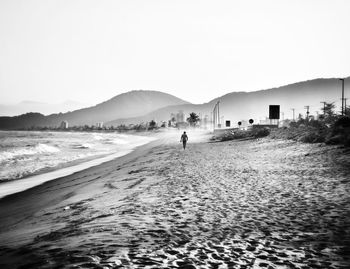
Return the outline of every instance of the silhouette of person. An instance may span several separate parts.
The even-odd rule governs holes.
[[[183,148],[185,151],[187,140],[188,142],[188,137],[186,133],[187,132],[184,132],[181,137],[180,142],[184,143],[183,144]]]

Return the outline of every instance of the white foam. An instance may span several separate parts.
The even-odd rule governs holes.
[[[1,183],[0,188],[0,199],[8,195],[20,192],[42,184],[49,181],[62,177],[70,175],[76,172],[84,170],[91,167],[96,166],[127,154],[133,150],[126,150],[121,152],[97,159],[86,162],[73,166],[61,169],[43,174],[33,176],[19,180],[9,181],[10,182]]]
[[[76,147],[78,148],[84,149],[93,148],[93,145],[88,143],[83,143],[85,144],[82,144],[79,146]]]
[[[117,144],[124,145],[129,143],[129,142],[125,140],[117,138],[115,138],[111,141],[115,144]]]
[[[32,155],[46,153],[55,153],[60,151],[60,149],[56,147],[44,144],[39,144],[34,147],[26,148],[20,148],[8,151],[1,152],[0,155],[0,162],[1,162],[12,159],[18,157],[28,155]]]
[[[35,148],[36,153],[43,153],[47,152],[51,153],[58,152],[61,150],[56,147],[50,146],[51,145],[42,144],[38,144]]]
[[[95,134],[94,133],[92,137],[96,140],[104,140],[105,138],[100,135]]]
[[[46,173],[16,180],[11,180],[6,182],[0,183],[0,198],[15,193],[20,192],[33,187],[55,179],[61,177],[63,177],[88,168],[98,165],[129,153],[136,147],[146,144],[156,139],[155,137],[127,136],[127,138],[134,143],[128,143],[124,147],[119,149],[120,151],[102,158],[100,158],[69,167]],[[19,171],[20,169],[15,170],[12,176],[15,178],[21,177],[29,173],[32,173],[38,170],[38,167],[28,166],[27,164],[25,171]],[[45,152],[55,152],[60,151],[59,149],[54,147],[43,144],[38,144],[35,148],[36,154],[38,151]],[[54,167],[58,164],[55,159],[46,159],[44,163],[43,161],[39,164],[44,164],[44,167]],[[93,151],[91,154],[87,153],[77,155],[72,159],[64,159],[63,164],[73,160],[90,156],[95,153]],[[86,143],[80,145],[92,147]],[[31,162],[32,164],[36,164],[38,162]],[[7,170],[8,173],[9,168]]]

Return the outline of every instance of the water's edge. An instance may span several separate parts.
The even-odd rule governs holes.
[[[11,181],[5,182],[0,184],[0,199],[12,194],[24,191],[52,180],[71,175],[74,173],[96,166],[101,165],[101,164],[131,153],[135,149],[129,149],[131,150],[126,150],[113,154],[100,158],[99,158],[71,166],[45,173],[37,175],[30,176],[22,179]]]

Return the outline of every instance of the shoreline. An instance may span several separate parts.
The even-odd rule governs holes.
[[[5,197],[13,194],[22,192],[40,185],[53,180],[56,180],[63,177],[69,176],[75,173],[97,166],[128,154],[134,150],[132,149],[128,150],[125,150],[118,153],[112,154],[102,157],[81,162],[81,163],[52,170],[47,172],[36,174],[19,179],[17,179],[0,183],[0,200]]]
[[[178,142],[178,135],[171,137],[164,137],[136,149],[132,152],[119,158],[68,176],[51,181],[20,193],[8,196],[0,200],[0,253],[3,258],[0,262],[1,268],[13,268],[19,266],[30,268],[47,268],[56,266],[101,267],[109,268],[122,267],[144,268],[147,264],[152,268],[182,267],[197,268],[223,265],[240,268],[279,266],[290,267],[346,268],[348,255],[346,249],[350,239],[344,235],[349,234],[348,199],[349,181],[347,177],[350,163],[349,156],[341,148],[267,139],[251,141],[232,141],[217,143],[193,143],[193,136],[185,151]]]
[[[116,166],[118,171],[124,164],[136,159],[160,143],[158,139],[137,147],[136,146],[133,150],[126,154],[92,167],[81,170],[69,175],[53,179],[28,189],[5,196],[0,199],[0,219],[2,220],[0,224],[0,230],[1,246],[8,245],[8,246],[21,244],[33,240],[36,229],[21,234],[22,227],[14,235],[11,233],[6,234],[6,230],[11,231],[13,226],[36,214],[36,212],[44,211],[48,208],[54,207],[61,202],[65,203],[71,200],[79,201],[83,198],[78,193],[88,197],[94,195],[96,191],[92,186],[88,191],[84,192],[81,190],[86,187],[88,188],[95,183],[99,184],[100,174],[104,174],[105,169]]]
[[[135,147],[126,154],[112,159],[95,166],[89,167],[84,169],[62,177],[55,178],[19,192],[16,192],[0,198],[0,219],[3,219],[0,223],[0,234],[5,228],[23,220],[39,211],[52,206],[63,201],[67,200],[81,192],[81,188],[88,187],[94,183],[99,184],[100,174],[105,174],[106,169],[118,170],[122,170],[126,164],[143,157],[155,147],[169,143],[169,134],[158,134],[153,141]],[[94,194],[95,189],[91,188],[83,194],[89,197]],[[75,199],[82,199],[80,196]],[[170,134],[171,138],[175,134]],[[60,191],[55,190],[56,188]]]
[[[64,163],[60,163],[54,167],[45,167],[38,170],[30,174],[23,177],[0,181],[0,200],[5,197],[12,194],[25,191],[26,190],[42,184],[46,182],[70,175],[89,168],[100,165],[105,162],[107,162],[120,157],[124,155],[128,154],[138,147],[149,143],[158,138],[152,137],[148,135],[147,138],[148,141],[144,141],[142,144],[138,143],[134,145],[129,145],[129,147],[119,149],[116,153],[100,154],[94,156],[90,156]]]

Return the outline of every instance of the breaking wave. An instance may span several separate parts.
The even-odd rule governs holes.
[[[82,144],[77,144],[73,145],[73,148],[78,149],[88,149],[93,148],[93,145],[88,143],[84,143]]]
[[[0,152],[0,162],[2,162],[23,156],[40,154],[49,153],[55,153],[60,152],[60,149],[56,147],[50,145],[42,144],[38,144],[34,146],[18,148],[2,152]]]
[[[73,166],[79,163],[83,163],[131,150],[140,145],[147,143],[153,139],[145,137],[130,135],[122,135],[114,133],[91,133],[69,132],[37,132],[15,131],[0,131],[0,183],[44,173],[58,169]]]

